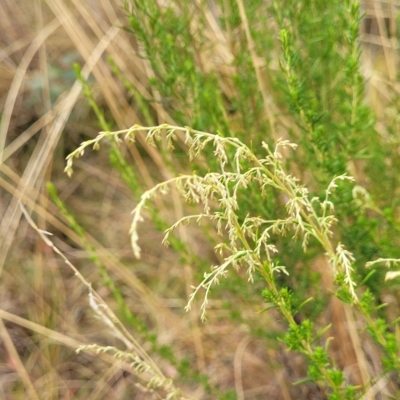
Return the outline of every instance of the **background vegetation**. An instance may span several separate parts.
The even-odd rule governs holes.
[[[395,1],[271,1],[255,0],[185,1],[60,1],[1,1],[2,20],[0,62],[0,157],[0,286],[0,397],[8,399],[145,399],[168,398],[219,399],[399,399],[399,287],[396,260],[400,259],[399,164],[398,10]],[[229,203],[218,198],[209,204],[227,227],[220,237],[213,221],[180,226],[169,238],[170,247],[161,246],[165,230],[185,216],[201,212],[192,191],[187,205],[176,188],[148,204],[137,232],[142,257],[135,257],[129,236],[134,210],[144,194],[161,182],[186,175],[215,177],[225,165],[220,156],[226,157],[226,171],[219,176],[230,196],[241,175],[226,181],[227,172],[235,173],[236,145],[249,157],[239,159],[244,172],[265,158],[263,176],[236,187],[234,218],[252,247],[258,244],[263,231],[256,226],[256,218],[276,225],[264,249],[256,254],[262,262],[255,265],[251,283],[247,272],[254,259],[241,255],[240,236],[230,237]],[[174,129],[174,152],[169,152],[168,129],[136,129],[135,141],[118,143],[117,137],[133,125],[191,127],[190,135],[202,142],[207,132],[217,135],[197,159],[189,159],[184,129]],[[200,321],[205,290],[200,290],[189,312],[184,311],[193,291],[213,265],[224,265],[230,250],[239,269],[231,268],[208,295],[207,322]],[[75,160],[72,179],[64,173],[65,158],[84,142],[96,138],[99,131],[109,132],[96,153],[89,149]],[[281,147],[281,159],[272,151],[280,138],[299,144],[295,151]],[[336,179],[337,187],[329,186],[334,178],[346,174],[355,180]],[[268,184],[262,185],[267,169],[273,173]],[[219,242],[225,243],[221,253],[213,250]],[[38,227],[35,231],[28,222],[30,214]],[[392,261],[374,263],[382,257]]]

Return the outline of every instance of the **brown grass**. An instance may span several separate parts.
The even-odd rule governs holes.
[[[101,262],[121,290],[130,309],[146,321],[161,343],[171,346],[179,357],[188,357],[192,368],[208,376],[211,383],[222,390],[233,389],[239,399],[319,399],[317,389],[312,384],[293,388],[291,382],[305,376],[302,358],[279,347],[271,348],[250,332],[251,321],[277,331],[282,327],[273,314],[256,314],[260,307],[257,299],[231,299],[236,306],[246,309],[247,325],[229,321],[230,310],[225,308],[222,300],[211,301],[208,324],[200,325],[196,308],[187,315],[183,310],[194,279],[192,265],[180,266],[177,255],[168,249],[157,250],[162,235],[150,224],[143,228],[144,261],[133,260],[128,235],[133,200],[122,179],[114,170],[107,170],[108,161],[106,153],[90,154],[78,162],[73,181],[63,175],[64,157],[84,139],[96,135],[99,128],[81,93],[81,86],[71,75],[71,63],[76,61],[83,65],[83,75],[94,77],[93,90],[97,99],[120,130],[141,121],[137,105],[129,103],[123,87],[110,71],[105,56],[110,54],[122,72],[145,98],[156,96],[147,83],[152,74],[151,68],[139,55],[141,50],[130,35],[118,28],[125,23],[119,1],[103,0],[88,2],[77,0],[18,1],[4,0],[0,3],[2,26],[0,33],[0,106],[2,117],[0,128],[0,308],[0,399],[157,399],[129,371],[127,365],[107,355],[74,352],[79,345],[94,343],[124,347],[101,320],[96,319],[88,303],[88,290],[28,225],[19,206],[19,200],[35,215],[40,229],[54,233],[53,241],[117,314],[118,306],[90,259],[82,238],[71,229],[67,220],[48,198],[45,183],[51,179],[59,190],[60,198],[69,205],[87,231],[86,240],[96,248]],[[365,49],[381,56],[375,64],[366,59],[366,74],[372,76],[369,102],[380,105],[389,95],[379,83],[383,81],[398,90],[394,79],[397,72],[393,44],[383,33],[385,18],[376,1],[367,4],[373,27],[365,35]],[[156,150],[140,142],[143,151],[131,146],[130,157],[139,170],[144,188],[152,187],[157,180],[171,177],[164,161]],[[231,58],[229,37],[224,37],[213,22],[211,10],[209,19],[211,40],[218,41],[219,58],[228,63]],[[132,334],[154,358],[166,375],[175,376],[175,369],[150,351],[148,343],[132,330]],[[195,230],[181,232],[183,239],[199,252],[212,252],[208,244],[197,241]],[[174,193],[168,206],[174,221],[183,216],[183,205]],[[208,398],[202,386],[192,384],[181,387],[189,396],[199,399]],[[174,123],[161,104],[153,103],[154,112],[160,122]],[[257,78],[266,99],[267,78],[262,75],[262,68],[257,66]],[[199,54],[199,60],[206,70],[214,60],[207,54]],[[232,71],[222,63],[213,66],[227,77]],[[265,110],[272,125],[274,117],[272,105]],[[228,78],[222,84],[228,95],[232,89]],[[333,311],[334,318],[351,318]],[[361,363],[352,352],[353,362]],[[259,62],[252,52],[254,64]]]

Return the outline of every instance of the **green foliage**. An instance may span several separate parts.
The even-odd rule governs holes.
[[[286,1],[284,7],[277,1],[267,10],[263,1],[246,2],[245,13],[241,11],[241,1],[220,1],[220,26],[231,38],[232,74],[226,78],[216,66],[205,67],[205,54],[213,49],[202,32],[207,26],[202,7],[183,0],[180,11],[174,6],[159,7],[155,2],[130,0],[123,4],[130,24],[125,28],[138,42],[139,52],[153,72],[148,83],[154,97],[145,100],[110,60],[111,67],[137,104],[148,126],[135,125],[129,129],[112,132],[85,84],[84,91],[104,130],[95,139],[86,141],[67,158],[66,172],[71,176],[73,163],[90,146],[97,150],[104,139],[111,139],[111,161],[137,196],[130,233],[134,255],[139,258],[141,254],[138,230],[145,208],[160,231],[165,231],[164,242],[180,255],[182,263],[199,266],[196,277],[199,283],[188,300],[188,310],[196,297],[203,293],[202,316],[205,320],[209,296],[226,297],[232,320],[249,323],[235,300],[266,302],[265,312],[276,313],[287,331],[279,333],[279,340],[287,349],[301,353],[307,364],[307,382],[313,381],[327,398],[333,400],[362,398],[378,378],[370,375],[361,385],[354,385],[332,355],[329,346],[332,326],[324,321],[324,314],[332,295],[345,307],[351,307],[357,323],[367,329],[356,333],[364,340],[371,340],[379,351],[384,373],[400,373],[398,341],[395,333],[397,321],[389,321],[380,304],[385,290],[390,290],[390,283],[384,286],[382,269],[376,268],[373,274],[365,267],[384,262],[392,269],[400,258],[397,186],[400,166],[391,147],[374,129],[375,117],[364,101],[365,85],[361,72],[360,25],[362,18],[359,1]],[[144,132],[150,146],[161,142],[160,151],[169,166],[169,156],[164,152],[165,142],[171,151],[179,141],[179,157],[187,145],[188,161],[182,165],[197,172],[190,174],[174,171],[177,176],[148,190],[140,189],[140,179],[126,161],[118,144],[123,136],[128,143]],[[182,225],[206,220],[213,224],[218,235],[210,236],[205,228],[204,235],[215,248],[219,262],[209,270],[173,232]],[[194,212],[170,225],[147,203],[156,197],[168,193],[172,184]],[[182,378],[202,383],[208,392],[216,393],[204,376],[189,373],[190,363],[186,360],[176,361],[171,350],[154,345],[154,349],[178,368]],[[177,124],[154,125],[151,102],[159,102]],[[273,336],[266,327],[254,325],[250,330],[267,341]],[[313,264],[323,258],[331,270],[313,271]],[[273,59],[269,53],[280,57],[280,71],[269,68]],[[272,105],[282,119],[276,123],[267,111]],[[277,129],[300,146],[294,153],[295,144],[276,136]],[[229,80],[231,95],[224,93],[224,80]],[[263,58],[265,71],[261,75],[258,58]],[[243,270],[253,286],[243,284]],[[268,31],[267,14],[276,31]],[[235,398],[228,391],[221,399]],[[321,283],[328,281],[331,287],[325,289]],[[385,276],[390,279],[396,271],[391,271]],[[231,269],[239,272],[233,278]]]
[[[115,284],[108,272],[106,268],[101,261],[94,246],[90,244],[86,237],[85,229],[78,223],[74,215],[70,212],[68,210],[66,206],[61,200],[58,195],[55,187],[50,181],[47,185],[48,192],[52,200],[67,219],[71,228],[75,231],[81,239],[85,249],[89,254],[90,261],[94,263],[98,269],[104,285],[110,289],[119,306],[122,315],[125,323],[127,323],[143,334],[147,332],[146,324],[132,313],[125,301],[121,291]]]
[[[246,146],[235,138],[226,138],[204,132],[164,124],[160,126],[147,128],[136,125],[125,131],[103,132],[95,139],[85,142],[68,157],[66,171],[71,175],[73,162],[89,145],[96,149],[103,139],[109,136],[116,138],[123,134],[128,141],[139,132],[145,130],[149,142],[160,140],[162,131],[166,131],[166,141],[170,144],[181,130],[189,147],[189,156],[196,157],[211,143],[214,148],[221,172],[209,172],[202,177],[197,175],[183,175],[157,185],[143,194],[133,213],[131,240],[135,256],[140,257],[137,228],[142,219],[142,211],[147,201],[159,194],[166,194],[170,185],[174,183],[188,203],[202,203],[205,211],[182,218],[165,231],[164,243],[169,244],[172,232],[182,225],[193,220],[199,222],[203,219],[215,220],[220,236],[228,238],[215,246],[216,251],[225,254],[223,262],[204,274],[203,280],[193,292],[186,308],[190,309],[195,296],[203,289],[205,293],[202,309],[204,320],[211,288],[225,278],[229,268],[245,267],[250,281],[254,281],[254,273],[259,272],[267,285],[262,297],[276,308],[288,325],[288,333],[282,338],[287,347],[304,354],[309,361],[308,377],[333,395],[337,394],[341,398],[351,398],[351,384],[344,389],[339,383],[342,379],[334,367],[326,348],[314,345],[315,340],[321,335],[314,331],[313,323],[307,319],[298,325],[294,316],[301,308],[303,303],[294,308],[291,290],[286,287],[279,288],[275,278],[283,274],[288,274],[287,268],[274,261],[278,250],[269,238],[276,235],[286,235],[289,231],[302,241],[303,252],[307,251],[310,236],[315,239],[328,255],[338,289],[336,294],[339,299],[354,306],[365,316],[372,338],[381,345],[386,353],[383,359],[384,367],[398,369],[397,348],[394,343],[393,335],[387,333],[388,325],[382,318],[373,319],[366,312],[371,310],[373,300],[368,289],[359,301],[354,280],[354,257],[340,242],[334,248],[331,240],[333,225],[338,221],[331,212],[333,204],[330,200],[333,190],[338,187],[337,182],[350,179],[344,175],[334,178],[328,186],[322,199],[314,197],[310,200],[307,189],[299,184],[297,179],[286,173],[281,162],[281,152],[288,147],[296,147],[288,142],[280,142],[273,151],[264,142],[265,158],[260,159]],[[238,214],[239,206],[237,193],[248,188],[250,183],[256,183],[264,196],[267,185],[285,194],[288,198],[285,218],[266,220],[259,216],[240,219]],[[234,148],[234,164],[229,163],[228,148]],[[250,163],[247,169],[243,169],[242,160]],[[213,205],[218,198],[218,206]],[[313,300],[308,298],[303,304]]]

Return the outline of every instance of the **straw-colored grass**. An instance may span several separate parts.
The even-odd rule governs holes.
[[[126,14],[119,1],[35,0],[31,2],[4,0],[0,3],[1,26],[0,39],[0,399],[157,399],[174,391],[167,384],[167,378],[175,378],[182,397],[194,399],[326,399],[315,382],[292,386],[308,374],[303,357],[287,348],[275,338],[287,328],[276,310],[260,313],[265,305],[259,296],[265,285],[256,279],[254,290],[247,287],[245,271],[241,271],[217,292],[222,296],[209,298],[207,324],[200,321],[202,298],[195,299],[190,312],[184,311],[193,289],[208,266],[222,261],[213,249],[217,236],[215,229],[181,226],[178,242],[190,250],[183,254],[161,246],[163,235],[157,224],[179,222],[191,209],[173,189],[167,198],[157,198],[145,224],[139,227],[142,258],[134,258],[129,235],[131,212],[141,197],[131,192],[118,169],[111,168],[108,151],[88,152],[75,162],[73,180],[64,175],[65,157],[86,140],[92,139],[104,128],[84,97],[84,88],[73,72],[73,62],[80,63],[83,80],[88,80],[93,98],[117,131],[135,125],[177,124],[173,116],[175,104],[189,120],[197,115],[190,92],[182,103],[175,99],[166,102],[157,88],[148,83],[157,73],[145,56],[145,50],[139,40],[121,28],[127,25]],[[396,99],[399,95],[397,27],[394,16],[398,4],[370,0],[363,3],[366,13],[362,36],[362,73],[366,81],[365,102],[377,113],[376,130],[383,139],[398,147],[398,134],[391,131],[397,127]],[[385,375],[372,382],[368,378],[381,372],[378,348],[361,337],[357,320],[349,306],[332,297],[318,321],[334,324],[333,332],[338,339],[330,350],[339,367],[346,371],[352,382],[369,388],[362,399],[390,399],[398,393],[397,381]],[[273,54],[267,64],[254,43],[246,12],[247,1],[238,0],[241,45],[245,42],[263,107],[254,130],[269,129],[271,139],[299,137],[305,128],[291,118],[271,77],[278,73],[280,53]],[[194,56],[202,72],[214,71],[223,97],[234,103],[237,89],[233,81],[240,67],[232,64],[240,51],[237,31],[228,24],[224,30],[218,20],[220,7],[212,2],[188,2],[202,12],[195,13],[190,27],[194,32],[205,22],[204,41],[214,45],[198,49]],[[121,145],[120,150],[136,170],[139,189],[143,192],[190,169],[189,163],[166,152],[150,145],[143,135],[138,135],[135,144]],[[301,261],[293,264],[301,273],[322,275],[324,296],[333,288],[334,277],[326,273],[327,258],[316,256],[308,265]],[[58,196],[83,229],[83,235],[74,228],[71,219],[50,197],[46,184],[50,180],[58,190]],[[229,110],[220,113],[230,123],[231,132],[248,132],[239,112]],[[369,184],[362,159],[349,162],[349,168],[359,184]],[[381,294],[389,305],[388,314],[398,316],[400,297],[389,289]],[[184,373],[162,354],[162,346],[171,350],[177,360],[186,359],[188,367]],[[136,354],[148,369],[138,378],[126,353]],[[290,166],[293,173],[307,183],[311,181],[311,172],[301,170],[301,163]],[[136,98],[113,70],[107,57],[135,91]],[[277,43],[279,30],[272,18],[270,22],[271,37]],[[182,154],[186,149],[183,136],[179,136],[175,145]],[[129,318],[144,321],[147,331],[143,332]],[[207,156],[196,161],[198,169],[206,168]],[[121,349],[118,357],[105,346]],[[155,391],[146,386],[155,376]],[[114,286],[123,298],[124,306],[119,301]],[[315,287],[313,295],[319,297],[321,288]],[[242,290],[235,280],[246,282]],[[152,98],[147,108],[140,104]],[[172,1],[178,10],[182,2]],[[157,350],[151,335],[157,336]],[[370,214],[382,212],[371,207]],[[158,0],[159,7],[164,7],[166,2]],[[29,214],[36,221],[29,225]]]

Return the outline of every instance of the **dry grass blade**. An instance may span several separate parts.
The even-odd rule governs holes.
[[[41,325],[34,323],[9,312],[0,309],[0,319],[7,321],[25,328],[47,338],[50,343],[56,343],[60,345],[69,347],[74,350],[87,346],[88,344],[79,340],[74,339],[74,338],[47,328]],[[92,350],[88,347],[86,352],[106,363],[112,366],[113,369],[123,370],[130,373],[132,369],[129,363],[119,360],[117,360],[109,354]],[[35,389],[29,380],[29,376],[23,376],[24,382],[26,382],[28,389],[32,396],[32,398],[39,399]],[[96,391],[93,391],[92,397],[96,397]],[[22,364],[21,366],[22,370],[24,368]],[[3,340],[7,340],[5,336]],[[3,322],[0,323],[4,326]]]
[[[8,332],[1,318],[0,319],[0,336],[8,352],[9,357],[11,361],[10,362],[15,365],[15,367],[23,382],[29,394],[32,399],[39,400],[40,398],[23,364]]]
[[[38,234],[45,243],[57,254],[61,257],[64,261],[73,271],[78,280],[88,289],[89,302],[92,308],[99,317],[111,330],[114,336],[119,339],[127,348],[127,352],[120,351],[117,348],[97,345],[85,345],[78,347],[77,352],[81,351],[94,350],[99,353],[107,353],[111,351],[117,359],[121,359],[129,361],[131,356],[135,363],[130,366],[140,377],[144,373],[151,376],[147,378],[151,389],[155,387],[160,387],[169,391],[169,399],[177,398],[185,400],[185,397],[180,396],[180,392],[174,386],[172,380],[167,379],[157,365],[132,335],[128,332],[124,326],[86,279],[79,271],[52,242],[48,237],[49,233],[38,228],[21,202],[19,202],[19,207],[30,225]],[[9,337],[6,334],[5,341],[8,337],[7,347],[17,362],[19,371],[29,389],[35,393],[16,351]],[[35,396],[35,399],[39,397]]]
[[[41,177],[49,164],[56,145],[62,133],[64,127],[81,91],[81,86],[79,82],[76,82],[65,99],[55,122],[45,137],[42,135],[22,177],[18,189],[20,193],[30,195],[33,188]],[[0,225],[0,238],[4,238],[0,244],[0,274],[2,269],[16,230],[18,226],[21,213],[17,203],[19,198],[13,198]],[[88,59],[87,63],[83,69],[82,74],[87,77],[98,61],[112,40],[118,33],[118,28],[110,28],[110,29]]]
[[[396,398],[400,387],[393,371],[400,372],[398,319],[399,233],[400,142],[399,138],[398,23],[399,1],[362,0],[325,1],[161,0],[33,0],[1,0],[2,29],[0,33],[0,306],[0,397],[15,400],[28,396],[33,399],[140,400],[182,397],[175,385],[179,385],[186,397],[208,400],[256,399],[373,400]],[[72,180],[63,173],[67,154],[79,155]],[[289,138],[299,145],[295,153],[291,150],[279,137]],[[90,149],[97,139],[104,141],[99,152]],[[135,219],[131,230],[135,259],[129,237],[133,208]],[[162,248],[163,232],[171,248]],[[199,322],[207,307],[208,323]]]
[[[34,56],[45,41],[61,24],[56,20],[53,20],[50,24],[45,27],[35,38],[29,47],[20,63],[16,72],[10,89],[8,93],[0,125],[0,161],[1,163],[3,158],[2,156],[9,126],[18,93],[20,89],[28,68]]]
[[[244,0],[237,0],[240,15],[248,44],[248,48],[252,58],[252,60],[256,75],[260,92],[261,92],[264,104],[264,108],[269,121],[272,136],[274,140],[278,140],[280,136],[277,136],[275,125],[276,123],[275,113],[272,100],[270,96],[267,91],[266,83],[263,78],[260,69],[260,67],[257,55],[255,51],[255,46],[250,30],[243,1]]]

